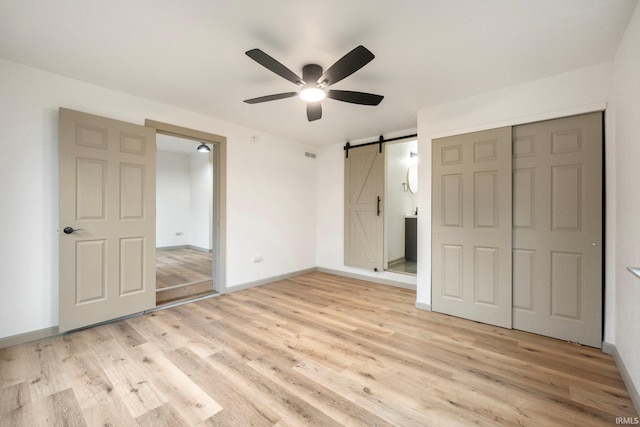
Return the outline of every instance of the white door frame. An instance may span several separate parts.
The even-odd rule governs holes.
[[[156,129],[156,133],[207,143],[213,145],[213,200],[212,220],[213,256],[213,289],[220,294],[226,293],[226,149],[227,137],[147,119],[144,126]]]

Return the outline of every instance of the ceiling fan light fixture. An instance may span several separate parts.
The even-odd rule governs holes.
[[[317,102],[323,100],[326,96],[326,92],[322,89],[318,87],[308,87],[301,90],[299,94],[301,99],[307,102]]]

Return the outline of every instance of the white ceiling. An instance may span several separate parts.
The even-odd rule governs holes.
[[[180,0],[0,0],[0,58],[161,102],[301,142],[320,145],[346,142],[416,128],[418,109],[489,90],[541,78],[611,60],[638,0]],[[371,63],[331,88],[376,93],[386,96],[378,107],[353,105],[328,99],[323,102],[323,119],[308,123],[303,101],[293,98],[253,105],[241,102],[248,98],[296,90],[296,86],[263,68],[243,53],[258,47],[300,75],[303,65],[314,62],[326,68],[360,43],[377,55]]]

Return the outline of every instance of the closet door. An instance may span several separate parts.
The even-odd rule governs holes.
[[[601,348],[602,328],[602,113],[577,116],[514,127],[513,154],[514,209],[513,270],[514,277],[513,328]]]
[[[434,311],[509,328],[512,320],[512,277],[511,270],[512,220],[511,127],[489,130],[433,140],[432,269],[432,307]]]

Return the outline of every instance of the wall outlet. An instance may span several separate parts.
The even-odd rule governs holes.
[[[176,236],[180,236],[183,235],[183,232],[179,231],[175,233]]]
[[[261,255],[257,255],[252,258],[252,262],[254,263],[258,263],[263,261],[263,257]]]

